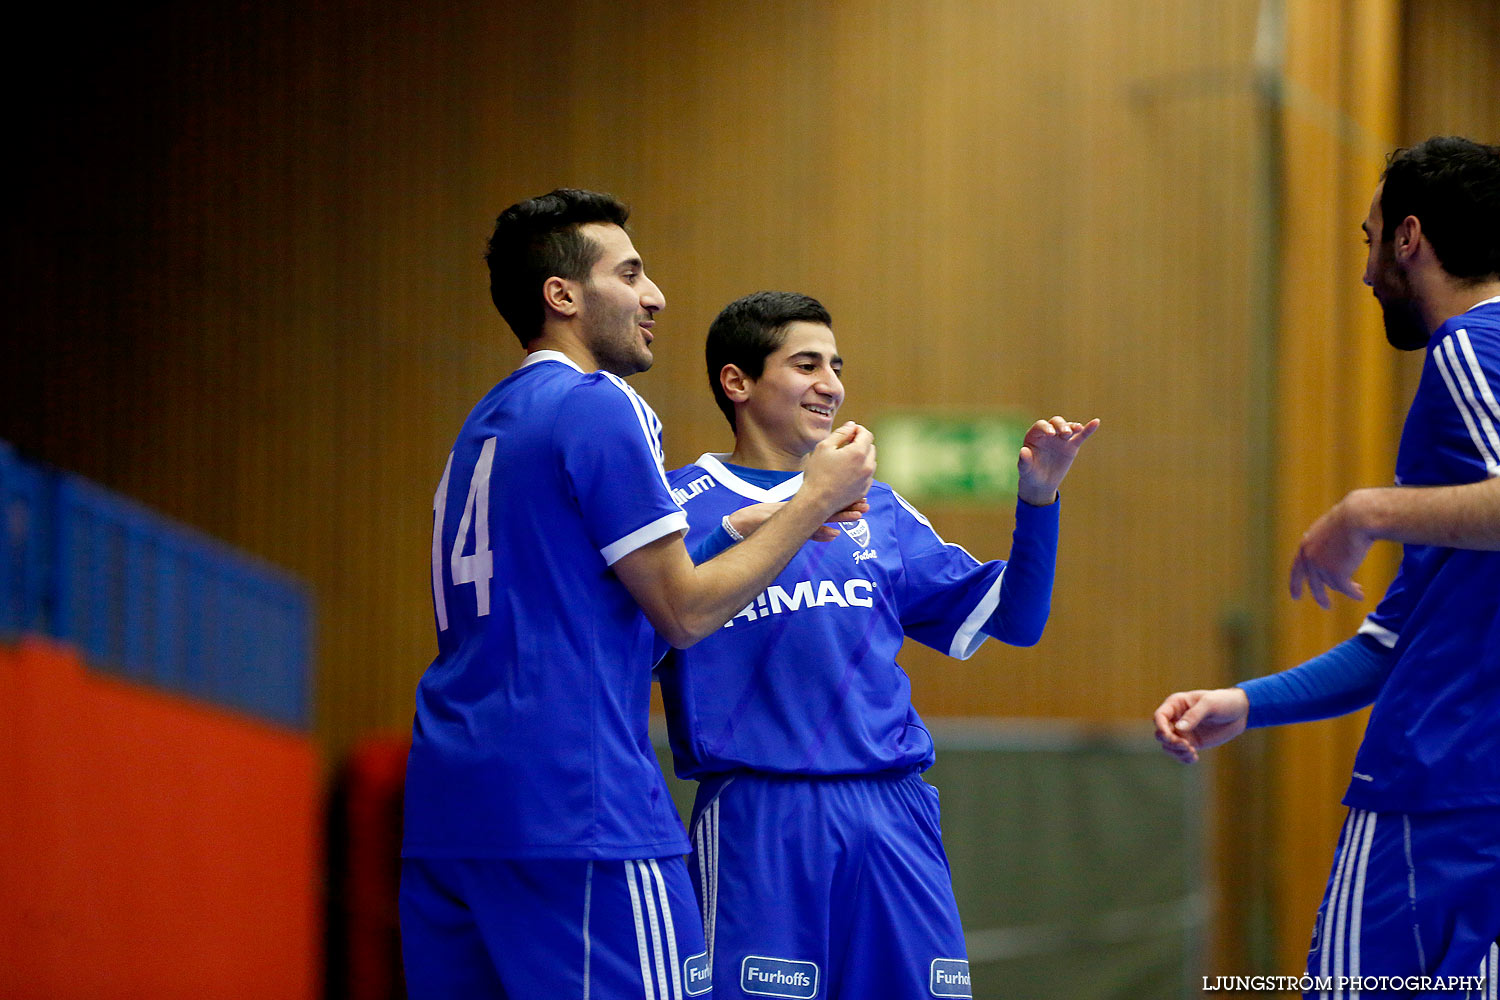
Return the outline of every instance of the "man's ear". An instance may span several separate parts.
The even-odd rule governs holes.
[[[1423,239],[1420,220],[1409,214],[1398,224],[1393,233],[1393,248],[1396,260],[1402,263],[1409,263],[1416,255],[1421,246]]]
[[[742,403],[747,400],[754,380],[745,374],[737,365],[727,364],[721,369],[719,377],[721,386],[727,398],[733,403]]]
[[[581,289],[578,283],[558,276],[547,278],[542,290],[545,308],[564,317],[576,316],[581,298]]]

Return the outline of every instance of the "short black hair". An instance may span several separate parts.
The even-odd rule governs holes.
[[[612,195],[579,189],[559,188],[546,194],[519,202],[499,213],[484,256],[490,272],[490,294],[495,306],[524,347],[541,334],[545,314],[539,290],[553,276],[583,282],[602,253],[602,247],[579,231],[581,226],[593,223],[613,224],[624,227],[630,210]]]
[[[1396,228],[1407,216],[1415,216],[1444,270],[1454,278],[1474,282],[1500,276],[1500,147],[1481,144],[1461,137],[1434,137],[1414,146],[1393,151],[1382,176],[1384,184],[1381,195],[1382,241],[1392,240]]]
[[[832,326],[830,313],[818,300],[804,294],[775,291],[762,291],[743,296],[724,307],[709,327],[705,350],[708,378],[717,404],[731,425],[735,428],[735,407],[725,394],[719,376],[725,365],[734,364],[750,378],[759,378],[763,373],[765,359],[782,345],[788,325],[800,321]]]

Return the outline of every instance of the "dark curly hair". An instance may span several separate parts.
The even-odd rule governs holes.
[[[1456,278],[1475,283],[1500,275],[1500,148],[1457,137],[1434,137],[1414,146],[1397,150],[1390,155],[1383,176],[1384,185],[1381,193],[1382,241],[1391,241],[1396,227],[1408,216],[1415,216],[1445,271]]]
[[[484,256],[490,272],[490,292],[493,303],[524,347],[541,334],[544,314],[540,291],[542,285],[553,276],[578,281],[585,281],[603,249],[579,230],[584,224],[601,223],[625,226],[630,210],[611,195],[579,189],[561,188],[510,206],[498,216]]]

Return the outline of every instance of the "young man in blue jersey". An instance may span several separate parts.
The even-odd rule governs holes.
[[[1500,621],[1500,280],[1500,149],[1455,138],[1436,138],[1392,154],[1362,226],[1370,248],[1364,277],[1382,308],[1388,341],[1399,350],[1426,350],[1426,360],[1396,455],[1396,486],[1354,490],[1313,524],[1300,543],[1289,578],[1294,599],[1307,587],[1320,606],[1329,607],[1328,589],[1362,599],[1352,576],[1376,538],[1405,544],[1397,577],[1354,637],[1300,666],[1227,689],[1175,692],[1154,713],[1158,739],[1168,752],[1186,762],[1249,728],[1330,717],[1374,705],[1344,801],[1350,807],[1313,934],[1308,970],[1313,975],[1451,977],[1482,976],[1484,985],[1421,994],[1493,998],[1500,994]],[[1367,989],[1325,995],[1386,996],[1388,991]]]
[[[479,401],[460,431],[434,498],[431,569],[439,651],[419,686],[405,797],[401,921],[408,990],[412,998],[551,998],[675,1000],[709,995],[712,982],[700,920],[682,858],[689,846],[647,738],[650,682],[657,634],[680,646],[710,634],[764,587],[824,521],[864,497],[875,465],[870,432],[848,423],[811,457],[806,494],[774,514],[745,546],[696,566],[681,541],[687,520],[665,484],[657,417],[622,379],[651,365],[655,318],[666,303],[625,232],[626,209],[607,195],[565,189],[512,206],[499,216],[487,253],[493,302],[528,352],[525,362]]]
[[[937,793],[920,775],[934,760],[933,742],[911,703],[909,682],[895,658],[906,635],[959,658],[968,658],[989,635],[1023,646],[1038,641],[1050,606],[1058,517],[1057,487],[1098,421],[1083,425],[1056,418],[1033,425],[1020,452],[1020,495],[1010,562],[979,562],[958,546],[944,543],[922,515],[884,483],[873,483],[861,518],[827,530],[831,540],[805,545],[784,571],[712,636],[666,659],[659,669],[677,774],[700,781],[691,828],[694,854],[689,862],[703,910],[717,994],[721,997],[895,998],[971,996],[965,945],[940,834]],[[805,295],[767,291],[740,299],[722,310],[707,334],[707,368],[715,399],[734,429],[733,453],[704,456],[668,477],[689,518],[689,544],[700,558],[736,543],[774,503],[793,502],[805,486],[811,457],[827,441],[844,398],[842,367],[827,310]]]

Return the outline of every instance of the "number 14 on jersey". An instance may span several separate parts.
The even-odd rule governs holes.
[[[490,581],[493,576],[493,558],[489,540],[490,480],[497,438],[491,437],[485,440],[472,474],[468,492],[448,562],[453,587],[473,583],[478,617],[490,614]],[[442,543],[448,492],[453,460],[451,452],[433,500],[432,585],[439,631],[447,631],[448,618],[442,574]],[[473,553],[463,554],[472,527],[474,537]]]

